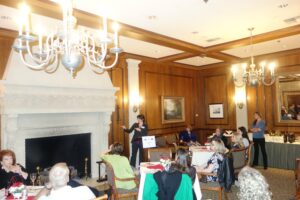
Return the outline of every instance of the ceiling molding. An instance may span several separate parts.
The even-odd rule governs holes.
[[[123,52],[125,53],[121,53],[120,58],[124,58],[128,59],[127,58],[139,60],[143,61],[156,62],[157,62],[157,59],[145,56],[138,55],[136,54],[129,53]]]
[[[213,53],[209,53],[207,57],[210,57],[215,59],[222,60],[226,62],[234,62],[240,60],[240,58],[236,56],[230,55],[225,53],[219,52],[211,52]]]
[[[195,53],[204,53],[204,48],[196,45],[163,35],[159,34],[136,27],[132,26],[122,23],[118,22],[120,26],[120,30],[119,35],[120,35],[143,41],[148,42],[159,45],[184,51]],[[62,11],[59,5],[53,2],[42,0],[26,0],[26,3],[30,6],[32,13],[33,13],[60,20],[62,20]],[[102,25],[102,17],[86,12],[74,8],[73,13],[77,20],[77,24],[95,29],[99,29]],[[0,4],[11,7],[18,8],[19,0],[1,0]],[[108,19],[108,29],[111,33],[113,31],[110,25],[115,21],[113,21]]]
[[[300,34],[300,25],[297,25],[289,27],[281,29],[280,29],[273,31],[256,35],[253,36],[253,44],[264,42],[290,36]],[[245,38],[220,44],[207,47],[206,49],[207,53],[212,52],[217,52],[235,48],[245,46],[250,45],[250,37],[246,37],[248,38]]]
[[[160,62],[171,62],[177,60],[181,60],[187,58],[194,57],[192,56],[197,56],[197,54],[192,53],[188,52],[185,52],[177,54],[164,57],[159,58],[157,61]]]
[[[13,30],[8,29],[0,28],[0,35],[1,37],[5,37],[16,38],[18,36],[18,32]]]

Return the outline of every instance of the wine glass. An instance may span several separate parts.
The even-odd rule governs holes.
[[[37,176],[37,174],[35,173],[31,173],[30,175],[30,179],[33,185],[33,187]]]

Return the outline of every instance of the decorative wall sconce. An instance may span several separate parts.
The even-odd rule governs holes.
[[[239,109],[242,109],[244,106],[246,101],[246,97],[245,90],[239,89],[236,88],[236,92],[234,98],[234,100]]]
[[[132,95],[130,99],[131,101],[132,109],[134,113],[138,112],[140,108],[140,106],[143,101],[142,97],[138,95]]]

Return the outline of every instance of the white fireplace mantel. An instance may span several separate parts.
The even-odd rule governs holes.
[[[3,149],[8,148],[15,151],[18,163],[25,165],[25,139],[32,138],[65,135],[84,133],[91,133],[91,151],[92,177],[98,176],[97,166],[96,162],[99,158],[100,153],[108,148],[108,136],[111,120],[111,115],[115,108],[115,93],[118,89],[113,86],[108,74],[105,72],[99,75],[90,70],[88,66],[84,66],[75,79],[72,78],[68,72],[63,66],[59,66],[58,70],[52,74],[31,70],[22,64],[17,53],[12,51],[9,58],[3,81],[0,82],[0,102],[1,124],[1,146]]]

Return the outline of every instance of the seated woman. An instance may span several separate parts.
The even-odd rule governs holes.
[[[213,138],[212,136],[211,141],[215,140],[216,139],[221,139],[226,148],[230,149],[230,145],[228,143],[227,137],[224,136],[223,133],[224,135],[224,130],[218,127],[213,135]]]
[[[191,166],[191,158],[189,155],[187,150],[180,148],[179,148],[176,153],[177,157],[175,163],[174,162],[171,166],[172,169],[177,170],[178,170],[183,173],[188,174],[191,179],[193,184],[195,182],[196,172],[196,171],[195,167]]]
[[[197,138],[195,133],[192,132],[192,127],[191,125],[187,125],[186,129],[179,134],[180,143],[187,143],[185,144],[191,143],[195,143],[197,142]]]
[[[212,145],[211,147],[214,152],[214,153],[208,161],[204,166],[200,166],[197,170],[199,172],[210,173],[214,173],[217,175],[211,175],[207,176],[207,181],[210,182],[214,182],[218,181],[218,178],[217,173],[219,169],[220,165],[224,158],[224,154],[228,152],[228,150],[224,145],[223,141],[219,138],[217,138],[212,141]]]
[[[119,178],[131,178],[135,177],[134,173],[130,165],[128,158],[124,156],[122,156],[123,150],[123,145],[119,143],[114,143],[116,144],[111,145],[109,151],[105,153],[100,158],[107,162],[111,165],[114,171],[115,176]],[[136,188],[136,183],[133,181],[120,181],[116,180],[116,186],[117,188],[130,190]]]
[[[166,200],[178,200],[187,199],[191,200],[194,199],[193,194],[193,188],[191,178],[187,174],[180,172],[182,171],[177,170],[173,167],[169,158],[161,158],[161,163],[165,169],[163,171],[159,171],[153,174],[146,174],[145,182],[144,183],[143,193],[142,199],[147,199],[147,200],[151,199]]]
[[[49,173],[49,184],[47,184],[46,189],[50,191],[45,191],[44,190],[45,194],[41,193],[34,199],[43,200],[64,200],[68,199],[77,200],[91,200],[95,198],[95,196],[90,189],[86,186],[81,186],[73,188],[72,187],[67,185],[69,181],[69,169],[66,163],[56,163],[51,169]]]
[[[243,127],[239,127],[237,131],[240,135],[241,134],[243,142],[245,148],[248,148],[250,144],[250,140],[248,136],[248,134],[246,128],[242,126]]]
[[[0,173],[0,189],[8,188],[12,185],[17,182],[21,182],[25,184],[30,184],[30,180],[26,171],[25,168],[18,164],[16,164],[16,157],[14,152],[10,150],[1,150],[0,153],[0,160],[1,164]]]
[[[260,200],[262,199],[265,200],[271,200],[272,198],[272,194],[269,188],[269,185],[263,175],[257,170],[253,168],[246,166],[240,172],[238,176],[239,186],[239,190],[237,194],[239,200]]]
[[[232,149],[240,149],[245,147],[244,144],[242,136],[239,132],[235,132],[233,133],[232,142]]]

